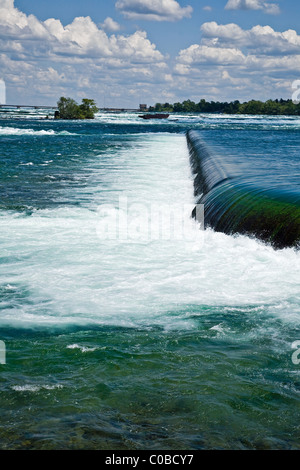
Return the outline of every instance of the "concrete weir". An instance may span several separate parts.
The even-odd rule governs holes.
[[[194,176],[194,189],[198,204],[204,204],[205,220],[205,226],[212,228],[216,231],[228,234],[243,234],[257,238],[270,244],[277,249],[292,247],[299,249],[300,243],[300,192],[280,188],[256,186],[254,179],[239,177],[233,177],[229,175],[219,158],[210,151],[202,139],[199,131],[191,130],[186,133],[191,165]]]

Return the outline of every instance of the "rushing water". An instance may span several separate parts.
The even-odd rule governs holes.
[[[300,374],[296,344],[300,347],[299,252],[292,249],[276,250],[260,241],[243,236],[230,236],[210,230],[202,231],[184,210],[178,224],[184,228],[184,237],[174,237],[156,219],[153,226],[147,223],[152,207],[178,210],[185,205],[193,207],[195,200],[185,132],[192,128],[201,130],[205,141],[219,156],[232,173],[246,175],[271,186],[299,191],[300,118],[199,115],[171,116],[168,121],[145,122],[133,114],[99,114],[94,121],[76,122],[44,120],[42,112],[21,112],[5,111],[0,122],[0,247],[0,338],[6,345],[6,364],[0,365],[0,447],[6,449],[300,449],[299,410]]]

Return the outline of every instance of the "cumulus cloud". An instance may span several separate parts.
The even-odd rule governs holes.
[[[283,54],[291,55],[300,54],[300,37],[295,30],[289,30],[282,32],[278,32],[269,26],[255,26],[249,30],[244,30],[236,24],[219,25],[215,22],[209,22],[203,24],[201,28],[204,43],[219,45],[224,47],[229,45],[246,49],[253,53],[278,56]]]
[[[178,62],[184,65],[189,65],[194,66],[203,64],[210,65],[234,65],[243,64],[245,60],[245,56],[239,49],[235,48],[220,48],[212,46],[200,45],[191,45],[188,49],[182,50],[179,54],[178,58]]]
[[[120,30],[120,25],[110,17],[107,17],[104,21],[100,26],[105,30],[111,32],[116,32]]]
[[[77,17],[69,24],[64,26],[59,19],[50,18],[45,21],[40,21],[33,15],[27,15],[15,8],[13,0],[0,0],[0,68],[5,72],[5,76],[8,86],[13,85],[15,92],[20,94],[28,91],[50,95],[56,95],[60,93],[69,93],[67,89],[72,89],[79,93],[99,93],[99,88],[105,84],[119,88],[124,85],[124,96],[126,87],[132,87],[132,82],[136,81],[136,89],[142,86],[148,86],[155,75],[164,77],[167,68],[164,56],[148,38],[146,31],[137,31],[129,35],[113,34],[109,35],[108,30],[117,29],[117,24],[109,17],[104,21],[105,31],[103,26],[98,27],[90,17]],[[23,77],[19,82],[18,77]]]
[[[118,0],[116,3],[116,8],[121,11],[126,18],[136,20],[165,21],[177,21],[191,16],[193,10],[191,6],[181,7],[179,3],[175,0]]]
[[[215,22],[208,22],[203,24],[201,28],[202,34],[202,40],[200,44],[192,45],[188,48],[181,51],[177,58],[178,62],[185,65],[193,65],[203,63],[219,63],[224,65],[240,63],[246,64],[248,62],[257,60],[266,63],[276,61],[280,64],[280,58],[287,62],[289,58],[293,58],[295,67],[298,71],[299,66],[300,50],[300,37],[295,30],[289,30],[282,32],[278,32],[269,26],[262,26],[258,25],[248,30],[244,30],[238,25],[233,23],[224,25],[220,25]]]
[[[144,30],[125,35],[117,31],[117,23],[108,17],[98,27],[90,17],[76,17],[69,25],[63,25],[59,19],[50,18],[42,22],[33,15],[27,15],[15,8],[13,0],[0,0],[0,69],[13,102],[24,102],[36,104],[50,104],[55,102],[59,96],[88,97],[95,98],[99,106],[103,105],[104,96],[106,105],[130,107],[139,100],[151,104],[157,101],[204,97],[217,100],[234,99],[267,98],[276,93],[277,97],[286,94],[287,86],[300,75],[300,37],[295,30],[277,31],[271,27],[259,25],[245,30],[235,23],[221,24],[212,21],[203,24],[201,28],[201,41],[181,50],[177,55],[174,68],[167,63],[174,63],[160,52]],[[153,6],[146,11],[147,18],[157,15],[156,20],[168,19],[173,20],[187,17],[190,12],[172,0],[134,0],[119,0],[119,4],[127,5]],[[146,10],[135,8],[135,12],[144,15]]]
[[[278,5],[278,4],[267,2],[263,0],[228,0],[227,5],[226,3],[225,9],[232,10],[261,10],[265,13],[268,14],[278,14],[280,13],[280,9]]]
[[[300,36],[293,30],[279,32],[268,26],[256,26],[247,30],[234,23],[222,25],[212,22],[202,24],[202,38],[200,44],[194,44],[185,49],[181,50],[176,59],[175,71],[178,75],[178,80],[192,90],[200,83],[202,88],[212,90],[213,86],[218,84],[224,94],[226,89],[231,89],[231,93],[238,97],[240,93],[249,99],[249,90],[256,90],[256,97],[261,95],[263,91],[272,94],[275,90],[286,89],[287,78],[291,80],[300,74]]]
[[[20,47],[23,53],[34,56],[41,55],[51,57],[56,56],[89,57],[98,60],[111,57],[136,60],[150,63],[163,60],[163,56],[147,38],[147,34],[140,30],[129,36],[117,35],[108,36],[106,32],[98,28],[90,17],[76,17],[70,25],[63,26],[60,20],[52,18],[42,22],[32,15],[27,16],[15,8],[12,0],[0,0],[0,39],[9,38],[14,40],[14,45]],[[22,48],[26,44],[27,52]],[[113,25],[109,20],[106,24]]]

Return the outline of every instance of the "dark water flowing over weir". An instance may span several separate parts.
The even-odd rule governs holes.
[[[288,247],[299,248],[300,238],[300,191],[257,185],[255,181],[248,177],[236,177],[229,174],[222,163],[221,158],[213,154],[202,139],[199,131],[191,130],[186,133],[192,170],[194,174],[194,186],[195,196],[199,196],[198,204],[204,204],[205,216],[205,225],[211,227],[218,232],[222,232],[226,234],[240,234],[251,235],[271,244],[274,248],[281,249]]]

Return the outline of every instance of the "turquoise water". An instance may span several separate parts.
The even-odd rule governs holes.
[[[300,119],[279,117],[173,116],[166,122],[144,122],[133,114],[99,114],[94,122],[75,122],[41,120],[41,114],[6,112],[0,123],[0,247],[0,339],[6,344],[6,364],[0,365],[0,448],[9,449],[300,449],[299,411],[300,365],[292,360],[293,344],[300,339],[299,316],[299,252],[292,249],[277,250],[253,238],[226,235],[209,230],[202,232],[185,211],[179,222],[185,229],[185,238],[167,237],[156,220],[153,233],[141,217],[154,206],[178,207],[195,203],[185,132],[191,128],[201,129],[204,139],[234,174],[245,174],[272,187],[299,190]],[[123,200],[129,207],[127,225],[118,225],[118,232],[104,235],[103,228],[112,229],[116,220],[124,222]]]

